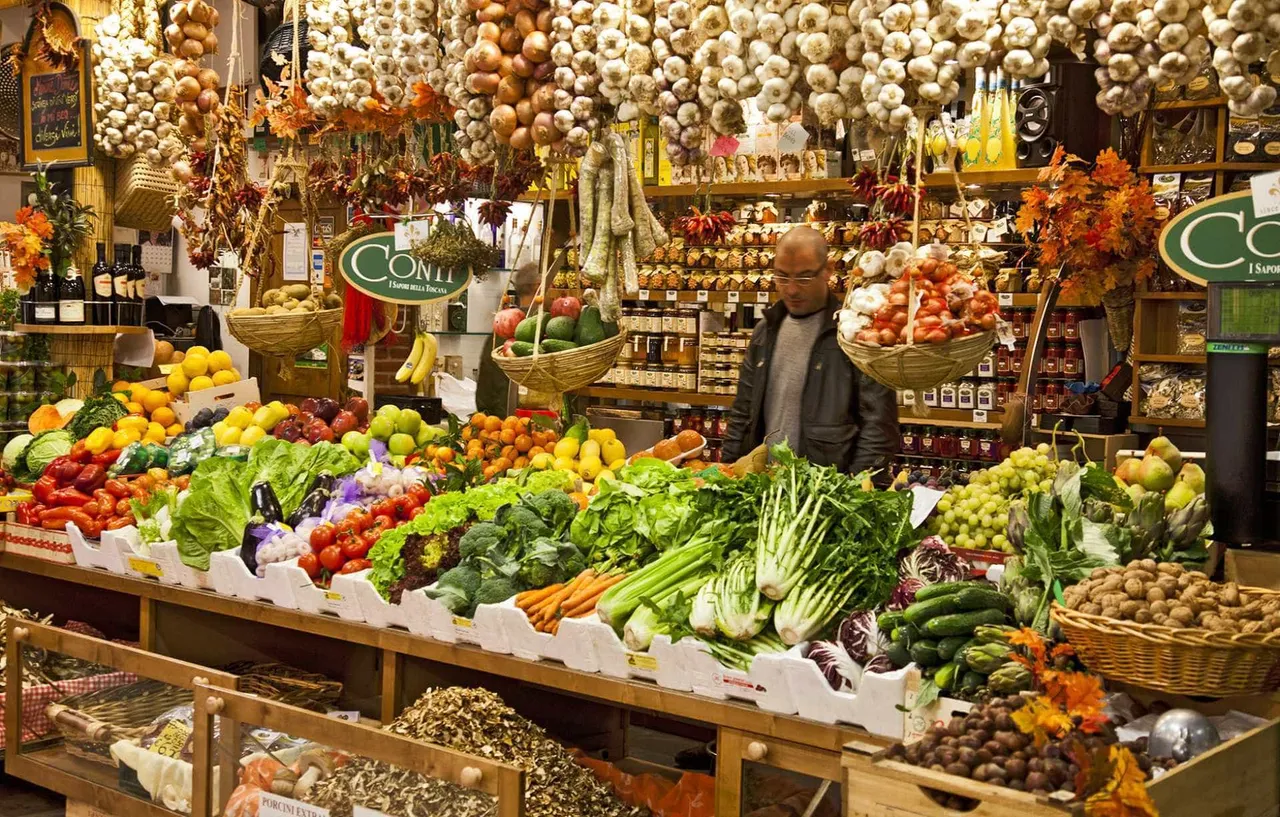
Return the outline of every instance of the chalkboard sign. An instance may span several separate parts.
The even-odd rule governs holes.
[[[24,170],[34,170],[39,164],[66,168],[91,164],[92,148],[91,104],[89,79],[90,57],[87,44],[83,45],[78,65],[67,70],[61,70],[39,58],[42,34],[37,24],[33,23],[24,42],[25,57],[21,65],[20,79],[22,116],[21,141],[21,162]],[[52,3],[49,14],[64,18],[59,21],[62,28],[79,29],[75,17],[65,6]]]

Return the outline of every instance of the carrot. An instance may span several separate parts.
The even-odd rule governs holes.
[[[557,634],[560,623],[560,619],[556,618],[548,625],[547,632],[553,634]]]
[[[606,588],[602,588],[599,593],[589,597],[572,608],[566,607],[562,609],[562,616],[567,617],[579,617],[582,615],[588,614],[594,610]]]
[[[575,608],[590,598],[598,597],[601,592],[622,580],[623,574],[612,576],[603,576],[581,588],[562,606],[566,610]]]
[[[582,582],[586,580],[586,571],[577,577],[562,589],[557,591],[539,608],[538,615],[539,619],[549,619],[553,617],[563,603]]]
[[[531,590],[525,592],[517,595],[516,599],[518,608],[526,611],[551,595],[564,585],[560,584],[554,584],[546,588]]]

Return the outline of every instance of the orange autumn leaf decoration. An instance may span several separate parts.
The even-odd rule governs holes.
[[[1060,738],[1069,732],[1073,725],[1071,718],[1059,709],[1051,700],[1044,696],[1036,696],[1020,708],[1012,713],[1011,717],[1021,732],[1031,736],[1037,748],[1043,748],[1050,738]]]
[[[293,82],[290,77],[290,65],[282,68],[280,84],[264,77],[262,81],[268,87],[265,95],[261,88],[256,91],[254,108],[248,124],[254,128],[266,121],[271,133],[281,139],[297,139],[300,133],[315,124],[316,117],[307,104],[307,94],[301,82]]]
[[[1158,817],[1158,811],[1146,788],[1145,776],[1132,752],[1122,745],[1116,744],[1090,751],[1077,742],[1070,751],[1070,755],[1080,768],[1076,781],[1076,790],[1092,792],[1085,800],[1084,811],[1085,817]]]

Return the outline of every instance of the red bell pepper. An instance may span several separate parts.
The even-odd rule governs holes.
[[[71,506],[77,509],[91,501],[92,497],[73,487],[57,489],[50,497],[51,504],[61,507]]]
[[[103,486],[107,479],[107,473],[103,467],[95,464],[89,464],[84,467],[73,483],[77,490],[90,494]]]
[[[106,468],[115,463],[118,459],[121,453],[122,449],[113,449],[93,456],[91,462],[96,465]]]
[[[105,529],[110,530],[115,530],[135,524],[135,518],[130,514],[114,517],[107,522]]]
[[[17,505],[15,511],[18,524],[34,524],[36,520],[34,515],[36,504],[35,502],[22,502]]]
[[[60,464],[56,461],[50,465],[51,470],[46,470],[45,474],[52,473],[59,486],[68,486],[73,483],[83,469],[83,465],[73,461],[69,458],[59,458],[63,460]]]
[[[93,454],[86,448],[84,440],[79,440],[74,443],[68,456],[74,462],[81,464],[87,464],[92,461]]]
[[[37,502],[48,504],[52,493],[58,488],[56,480],[52,475],[46,474],[38,479],[34,484],[32,490],[33,496]]]

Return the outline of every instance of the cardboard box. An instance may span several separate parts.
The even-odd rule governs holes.
[[[1280,553],[1268,552],[1249,549],[1237,549],[1233,548],[1226,551],[1225,564],[1225,575],[1228,580],[1244,585],[1280,591]]]

